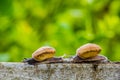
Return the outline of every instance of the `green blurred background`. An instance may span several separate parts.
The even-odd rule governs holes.
[[[31,57],[31,54],[37,49],[42,46],[50,46],[54,47],[57,51],[55,56],[61,56],[66,55],[66,57],[69,57],[76,54],[76,49],[84,44],[89,43],[95,43],[101,46],[103,51],[100,53],[106,56],[111,60],[114,61],[120,61],[120,0],[0,0],[0,61],[22,61],[24,57]]]

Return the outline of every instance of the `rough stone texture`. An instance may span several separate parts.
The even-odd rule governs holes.
[[[111,63],[103,64],[98,64],[98,66],[93,64],[80,64],[64,63],[48,64],[40,64],[35,66],[26,64],[24,63],[16,63],[0,62],[0,80],[120,80],[120,64]]]

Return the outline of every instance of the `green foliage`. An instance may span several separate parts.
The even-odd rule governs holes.
[[[32,52],[36,50],[38,48],[42,46],[48,45],[56,48],[57,52],[56,51],[56,56],[60,56],[65,55],[69,56],[74,55],[77,48],[84,44],[89,43],[94,43],[99,44],[102,48],[103,49],[101,53],[102,54],[108,57],[110,60],[115,61],[120,61],[120,40],[120,4],[119,6],[120,1],[118,0],[72,0],[74,1],[67,0],[61,1],[63,0],[1,0],[0,3],[0,46],[0,61],[20,61],[25,57],[31,57]]]

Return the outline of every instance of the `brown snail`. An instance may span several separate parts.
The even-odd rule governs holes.
[[[101,51],[101,47],[100,46],[96,44],[89,43],[87,44],[86,44],[82,46],[76,50],[76,56],[74,57],[72,61],[75,62],[94,62],[98,61],[99,62],[103,62],[107,61],[107,58],[101,55],[99,55],[100,51]]]
[[[22,62],[27,62],[27,63],[32,65],[33,64],[41,62],[51,63],[54,62],[52,63],[57,62],[61,62],[62,60],[62,58],[54,58],[54,55],[56,51],[54,48],[47,46],[43,46],[45,47],[41,47],[34,52],[33,51],[32,58],[27,59],[25,58],[26,59]]]

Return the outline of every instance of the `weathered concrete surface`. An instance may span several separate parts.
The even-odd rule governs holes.
[[[23,63],[15,63],[1,62],[0,65],[0,80],[120,80],[120,64],[115,64],[111,63],[107,64],[98,64],[98,66],[92,65],[94,64],[75,64],[65,63],[49,64],[40,64],[36,66],[30,65]]]

